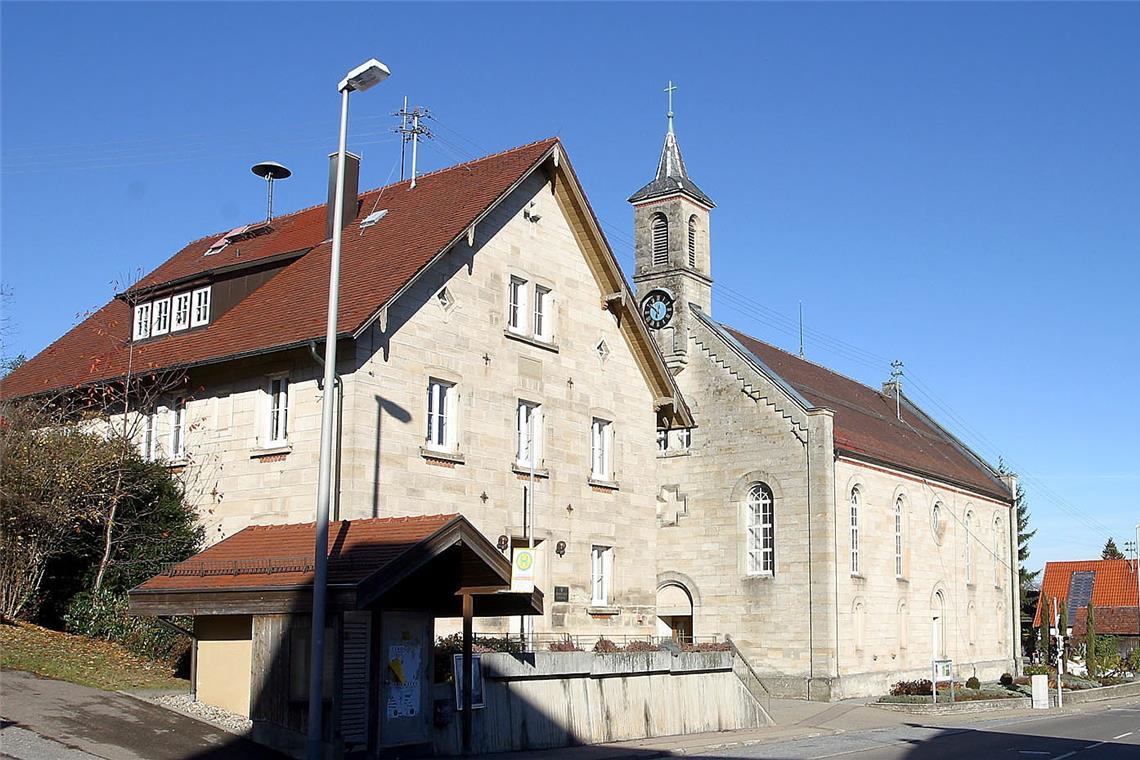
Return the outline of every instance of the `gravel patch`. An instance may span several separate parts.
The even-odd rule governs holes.
[[[150,701],[171,710],[182,713],[217,726],[231,733],[247,737],[252,728],[252,720],[227,711],[215,706],[192,700],[189,694],[167,694],[151,697]]]

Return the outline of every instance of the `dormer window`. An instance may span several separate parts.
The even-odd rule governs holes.
[[[135,307],[135,315],[133,337],[134,340],[141,340],[150,337],[151,320],[152,306],[150,302],[140,304]]]
[[[153,309],[151,335],[156,336],[165,334],[169,332],[170,326],[171,298],[163,298],[153,302]]]
[[[191,315],[191,326],[195,327],[207,324],[210,320],[210,312],[211,290],[209,286],[192,291],[192,295],[193,307]]]
[[[134,308],[132,339],[137,341],[208,324],[210,320],[211,296],[211,288],[208,286],[190,291],[184,292],[137,304]]]
[[[173,308],[173,317],[171,327],[172,332],[186,329],[190,326],[191,297],[191,293],[182,293],[174,296],[172,300]]]

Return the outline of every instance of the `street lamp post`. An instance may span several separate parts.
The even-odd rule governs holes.
[[[375,59],[371,59],[348,73],[338,86],[341,97],[339,139],[327,317],[317,502],[316,509],[312,617],[308,708],[307,757],[311,760],[322,758],[322,721],[324,665],[328,528],[332,475],[332,431],[335,405],[336,345],[338,314],[340,260],[344,209],[343,199],[349,92],[364,91],[386,79],[390,72],[386,66]]]

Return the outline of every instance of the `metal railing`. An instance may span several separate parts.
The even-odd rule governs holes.
[[[763,690],[764,696],[764,703],[762,707],[769,723],[772,724],[774,721],[771,716],[771,693],[761,679],[752,666],[733,640],[730,635],[726,634],[724,638],[736,658],[747,670],[752,677],[753,681]]]
[[[527,634],[486,631],[478,631],[473,634],[477,643],[495,649],[513,652],[562,651],[599,651],[608,649],[613,645],[613,651],[643,651],[664,650],[691,651],[729,649],[723,638],[717,635],[677,637],[673,636],[557,633],[537,633]],[[603,641],[610,644],[598,644]]]

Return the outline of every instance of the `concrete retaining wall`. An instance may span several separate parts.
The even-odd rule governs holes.
[[[1077,691],[1066,691],[1062,697],[1066,705],[1127,697],[1140,696],[1140,680],[1135,682],[1113,686],[1103,687]],[[1055,704],[1056,692],[1053,688],[1050,695]]]
[[[764,711],[733,671],[733,655],[727,652],[685,653],[674,656],[667,652],[596,654],[588,652],[543,652],[520,655],[483,654],[485,708],[473,711],[473,750],[480,753],[549,748],[651,737],[764,726],[768,723]],[[437,685],[435,706],[437,722],[434,745],[436,754],[458,755],[461,742],[460,716],[454,709],[454,685]]]

